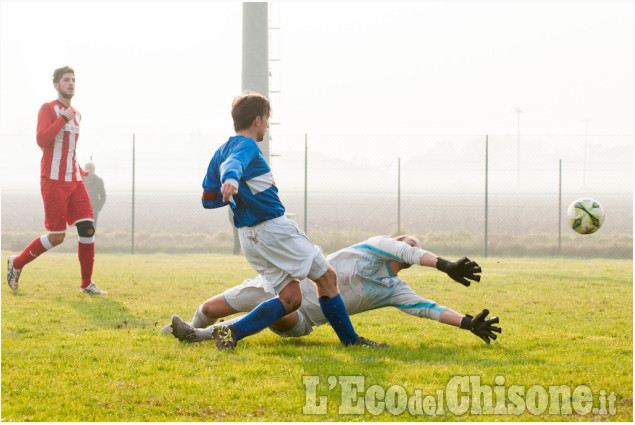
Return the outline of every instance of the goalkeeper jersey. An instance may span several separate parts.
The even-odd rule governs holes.
[[[387,236],[375,236],[363,242],[341,250],[328,256],[328,260],[337,273],[339,290],[349,315],[351,315],[378,308],[392,306],[400,309],[409,314],[438,321],[442,312],[447,309],[430,300],[420,297],[402,280],[396,275],[392,274],[389,269],[389,259],[410,264],[420,264],[421,257],[427,252],[419,248],[416,248]],[[316,326],[327,322],[320,308],[315,284],[306,278],[301,283],[303,299],[300,309],[311,325]]]
[[[233,219],[236,227],[250,226],[284,215],[285,209],[278,196],[278,191],[272,175],[271,170],[254,139],[239,135],[232,137],[217,150],[211,160],[205,177],[202,184],[204,191],[202,202],[204,208],[218,208],[229,204],[233,210]],[[221,185],[229,179],[238,182],[238,194],[231,197],[229,202],[222,202]]]

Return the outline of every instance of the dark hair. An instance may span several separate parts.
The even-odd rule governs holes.
[[[72,68],[68,66],[64,66],[55,70],[53,76],[53,83],[59,83],[59,82],[64,74],[69,73],[73,73],[71,74],[75,75],[73,68]]]
[[[234,124],[234,128],[236,132],[249,128],[257,116],[264,117],[270,115],[270,103],[268,99],[259,93],[253,92],[246,92],[234,99],[232,103],[232,108],[231,112]]]

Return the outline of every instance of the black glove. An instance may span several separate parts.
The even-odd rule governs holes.
[[[466,286],[470,286],[471,283],[468,279],[480,282],[480,276],[475,273],[481,273],[481,267],[476,262],[469,260],[466,256],[455,262],[451,262],[438,257],[436,267],[437,269],[446,273],[454,280]]]
[[[497,336],[493,332],[501,333],[502,329],[493,325],[500,322],[498,316],[487,319],[486,318],[489,313],[488,309],[485,309],[475,317],[467,315],[463,318],[460,325],[461,329],[469,330],[477,336],[481,338],[485,343],[490,344],[490,339],[496,340]]]

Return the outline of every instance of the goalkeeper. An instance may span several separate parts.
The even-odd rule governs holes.
[[[436,268],[464,286],[470,286],[470,279],[479,283],[481,268],[477,263],[466,258],[453,262],[444,259],[422,249],[417,237],[405,235],[395,238],[377,236],[334,253],[327,257],[337,274],[341,295],[349,315],[384,307],[395,307],[406,313],[419,317],[431,319],[470,331],[488,344],[501,332],[501,327],[493,326],[499,322],[498,317],[487,318],[489,310],[483,310],[474,317],[460,314],[451,309],[419,296],[397,274],[414,264]],[[276,296],[266,291],[264,278],[260,275],[203,302],[197,309],[190,325],[175,314],[172,319],[172,324],[163,328],[162,333],[171,333],[179,339],[191,342],[198,342],[213,339],[211,334],[217,319],[239,312],[249,312],[261,303]],[[298,337],[310,334],[314,327],[328,322],[321,311],[315,285],[307,278],[300,282],[303,299],[300,308],[275,322],[269,328],[282,337]],[[241,318],[237,317],[221,323],[226,326]]]

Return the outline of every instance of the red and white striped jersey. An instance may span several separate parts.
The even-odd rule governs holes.
[[[43,152],[41,163],[41,176],[52,180],[69,181],[82,181],[81,169],[76,159],[76,148],[79,135],[81,116],[77,110],[73,108],[73,119],[68,122],[60,115],[65,106],[57,100],[43,105],[38,113],[37,136],[37,142]]]

